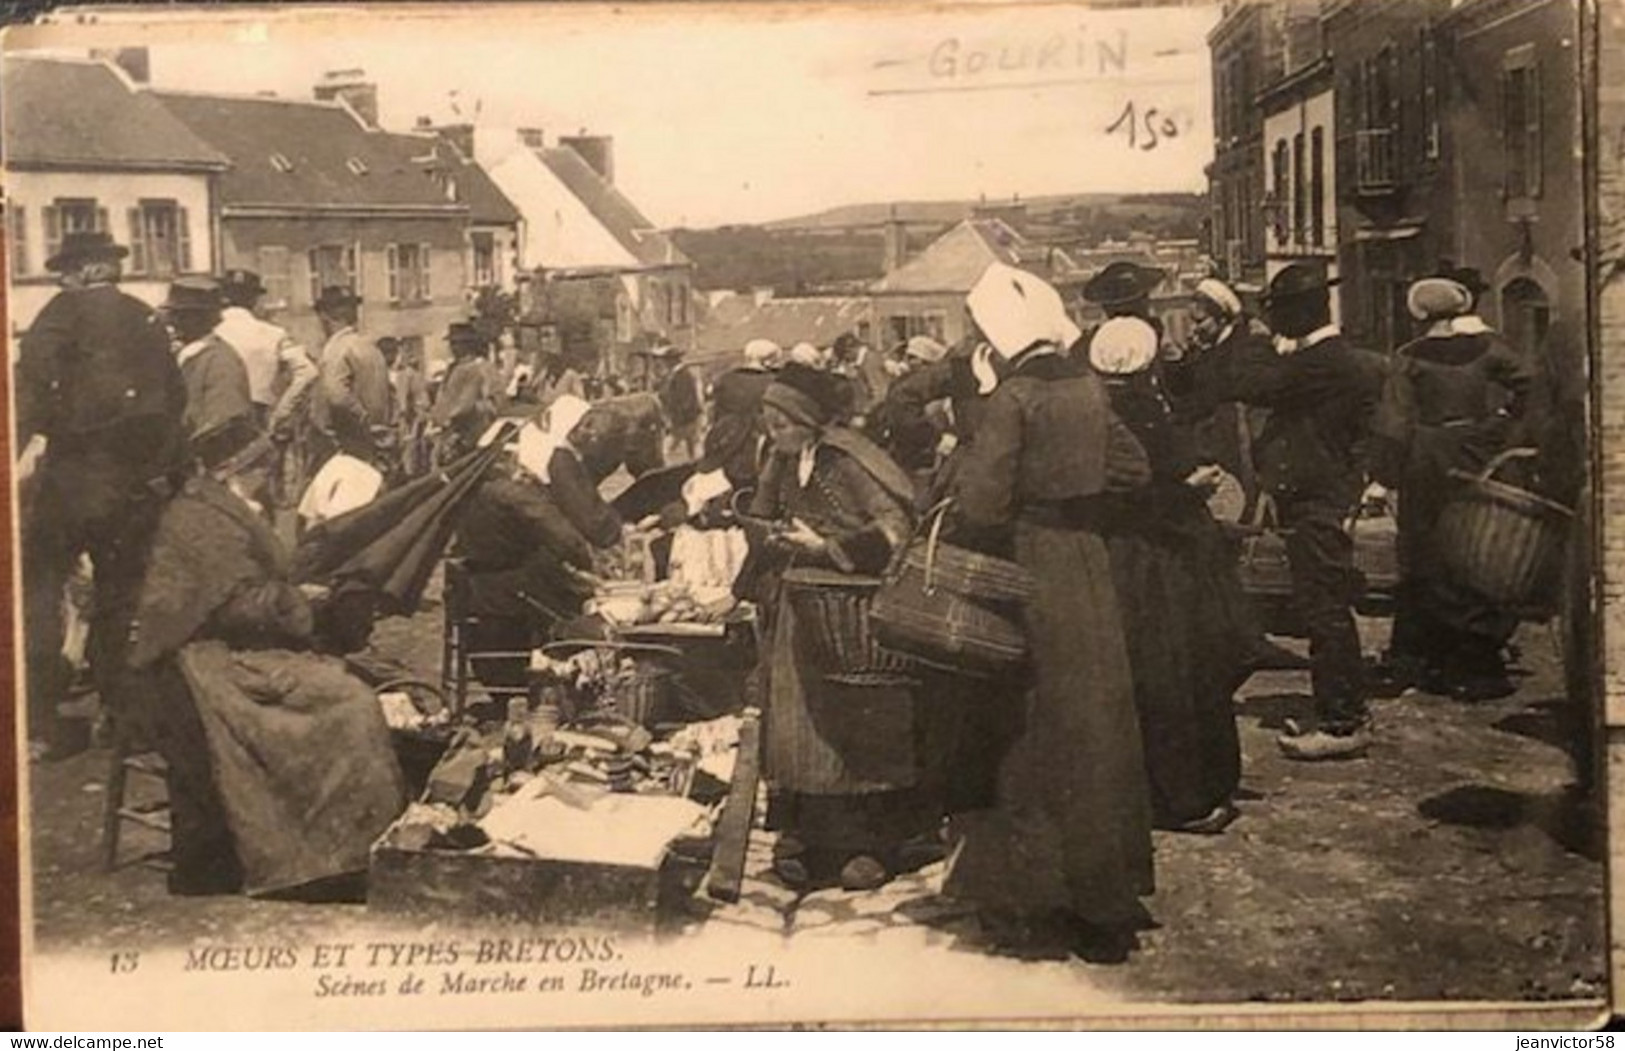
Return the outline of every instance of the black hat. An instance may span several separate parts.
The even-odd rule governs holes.
[[[775,408],[796,421],[813,426],[823,426],[834,418],[840,407],[840,399],[834,378],[830,373],[792,361],[776,372],[772,382],[763,394],[763,405]]]
[[[1110,264],[1086,283],[1081,291],[1085,299],[1103,307],[1119,306],[1147,298],[1166,276],[1162,270],[1143,266],[1129,261],[1118,261]]]
[[[379,338],[375,342],[375,347],[382,352],[399,349],[401,342],[397,337],[385,335]]]
[[[267,291],[259,275],[251,271],[240,269],[228,269],[221,280],[221,291],[228,302],[240,305],[249,305],[264,295]]]
[[[219,311],[223,304],[220,284],[210,276],[186,276],[175,279],[170,285],[164,307],[168,312],[197,311]]]
[[[1475,298],[1488,290],[1489,286],[1478,269],[1470,267],[1443,266],[1436,276],[1452,280],[1463,286]]]
[[[313,305],[316,311],[320,312],[337,308],[358,306],[362,301],[352,290],[344,286],[326,286],[321,289],[319,294]]]
[[[487,341],[474,324],[470,322],[454,322],[447,327],[446,338],[448,345],[454,348],[467,348],[482,349],[487,345]]]
[[[1323,267],[1300,263],[1294,263],[1285,267],[1271,279],[1263,297],[1265,304],[1285,299],[1325,293],[1329,288],[1338,284],[1341,279],[1329,277]]]
[[[65,235],[57,252],[45,261],[46,269],[52,272],[62,272],[73,268],[85,262],[100,260],[115,260],[125,258],[129,253],[128,249],[113,242],[111,235],[105,232],[71,232]]]

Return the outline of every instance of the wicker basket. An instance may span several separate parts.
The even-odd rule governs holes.
[[[609,698],[616,712],[628,720],[650,730],[670,717],[674,687],[674,670],[645,660],[635,660],[631,674],[619,678],[609,693]]]
[[[1492,477],[1511,459],[1533,457],[1536,450],[1520,448],[1501,452],[1478,475],[1452,471],[1452,476],[1465,483],[1461,494],[1440,513],[1436,538],[1443,565],[1453,580],[1498,605],[1513,611],[1537,612],[1547,608],[1561,568],[1565,538],[1573,515],[1572,509]]]
[[[946,505],[939,505],[934,511],[928,535],[911,544],[874,599],[870,613],[875,632],[884,648],[905,654],[924,665],[956,673],[987,677],[1002,675],[1019,668],[1027,658],[1027,647],[1020,606],[1035,590],[1032,579],[1023,566],[940,542],[940,534]]]
[[[906,679],[913,663],[907,658],[881,649],[870,627],[870,604],[881,583],[880,579],[811,568],[791,568],[782,575],[786,596],[797,618],[797,627],[813,650],[827,679],[861,685],[878,685]]]

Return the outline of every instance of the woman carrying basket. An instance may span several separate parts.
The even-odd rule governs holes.
[[[1461,483],[1451,472],[1479,472],[1494,456],[1518,442],[1534,376],[1531,367],[1493,332],[1456,333],[1451,320],[1471,309],[1472,295],[1455,280],[1432,278],[1417,281],[1408,292],[1408,306],[1413,317],[1429,326],[1424,336],[1398,349],[1379,407],[1372,471],[1380,483],[1400,491],[1397,521],[1401,580],[1386,669],[1389,691],[1412,685],[1465,700],[1488,700],[1512,693],[1501,652],[1518,624],[1516,613],[1495,606],[1452,581],[1443,569],[1435,538],[1441,512],[1459,494]]]
[[[794,885],[836,882],[851,890],[872,889],[920,860],[909,847],[933,843],[940,818],[940,801],[924,771],[935,746],[926,739],[925,710],[906,681],[836,682],[827,676],[840,670],[819,662],[812,632],[819,626],[802,621],[781,577],[795,571],[826,570],[833,586],[843,577],[878,576],[911,534],[912,485],[907,475],[867,438],[834,424],[842,392],[831,375],[793,363],[781,370],[763,394],[763,423],[772,449],[750,506],[752,554],[737,588],[766,599],[764,770],[775,791],[770,819],[781,829],[774,870]]]
[[[988,935],[1011,949],[1074,952],[1093,962],[1125,960],[1148,917],[1138,898],[1153,892],[1152,816],[1129,660],[1107,546],[1099,534],[1099,496],[1110,491],[1138,487],[1151,480],[1145,451],[1112,411],[1099,381],[1062,355],[1079,335],[1054,289],[1029,273],[994,263],[967,297],[971,315],[1001,360],[1002,379],[987,400],[975,439],[955,483],[965,523],[1007,538],[1037,584],[1024,616],[1033,671],[1022,733],[1002,760],[996,806],[955,817],[954,830],[961,843],[944,892],[977,906]]]

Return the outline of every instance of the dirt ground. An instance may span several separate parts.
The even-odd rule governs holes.
[[[1155,916],[1160,924],[1129,963],[1114,968],[1068,963],[1093,984],[1139,1001],[1256,1002],[1588,999],[1605,991],[1603,866],[1583,808],[1573,798],[1555,637],[1538,625],[1523,632],[1521,689],[1506,701],[1469,705],[1416,693],[1376,704],[1377,742],[1366,759],[1320,765],[1291,763],[1279,756],[1273,741],[1285,718],[1307,707],[1307,675],[1287,672],[1256,675],[1237,701],[1246,764],[1241,819],[1220,837],[1157,834]],[[107,751],[97,750],[71,760],[32,768],[34,895],[42,947],[115,948],[137,941],[246,942],[370,922],[365,906],[170,898],[160,872],[134,863],[104,875],[99,864]],[[762,833],[752,847],[753,872],[744,903],[690,922],[699,928],[737,923],[824,936],[914,922],[904,903],[930,895],[941,869],[929,869],[870,896],[827,891],[804,898],[771,884]],[[377,652],[437,678],[439,609],[433,605],[411,620],[385,621],[374,638]],[[969,920],[937,921],[930,943],[950,952],[979,952]],[[128,838],[127,855],[162,843],[143,832]],[[1365,622],[1368,648],[1380,644],[1386,623]],[[1012,981],[1025,968],[1054,965],[1008,960]]]

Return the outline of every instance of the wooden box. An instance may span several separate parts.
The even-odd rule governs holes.
[[[425,919],[503,919],[625,929],[653,929],[658,918],[664,888],[668,896],[683,876],[669,862],[653,868],[406,847],[391,842],[391,829],[372,846],[367,899],[369,911]]]

